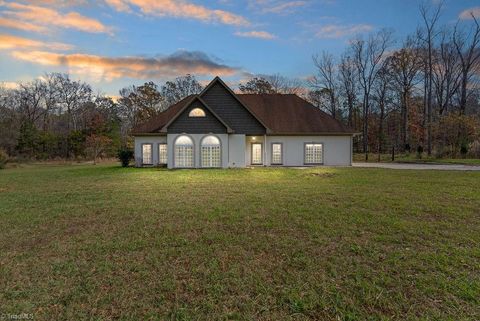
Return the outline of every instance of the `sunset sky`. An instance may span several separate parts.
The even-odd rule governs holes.
[[[365,34],[385,27],[394,29],[396,39],[401,39],[408,34],[413,33],[420,22],[418,7],[421,2],[416,0],[246,0],[242,1],[230,0],[102,0],[98,1],[80,0],[63,1],[59,0],[0,1],[0,82],[12,87],[14,82],[31,80],[45,73],[54,71],[69,72],[73,78],[85,80],[106,94],[116,95],[119,89],[129,84],[140,84],[149,80],[160,82],[188,73],[197,75],[200,80],[207,81],[217,75],[234,84],[252,75],[278,73],[290,77],[306,78],[314,72],[310,56],[325,50],[337,54],[342,52],[351,38],[357,34]],[[480,14],[479,0],[446,0],[440,22],[453,25],[459,18],[464,24],[469,17],[468,11]]]

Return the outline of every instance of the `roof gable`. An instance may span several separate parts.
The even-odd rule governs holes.
[[[225,121],[237,134],[264,134],[269,132],[268,128],[264,124],[261,119],[258,118],[237,96],[220,78],[216,77],[202,92],[200,96],[208,105],[211,109],[215,111],[219,117]]]
[[[216,132],[225,132],[232,133],[233,131],[200,97],[194,96],[191,100],[182,107],[160,130],[162,132],[188,132],[193,133]],[[191,110],[196,108],[199,107],[203,109],[205,113],[205,117],[188,117]]]

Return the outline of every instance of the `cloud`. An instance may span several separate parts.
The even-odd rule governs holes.
[[[249,0],[249,6],[252,10],[259,11],[262,13],[286,14],[289,14],[295,11],[295,9],[308,5],[308,1],[290,1],[268,0]]]
[[[43,26],[36,25],[28,22],[24,22],[13,19],[6,18],[0,17],[0,27],[15,29],[32,32],[46,32],[47,28]]]
[[[372,30],[373,26],[366,24],[348,25],[330,24],[319,27],[315,34],[316,38],[332,39],[341,38],[353,35],[364,32],[368,32]]]
[[[13,50],[22,49],[35,49],[44,48],[52,50],[69,50],[73,48],[73,46],[67,44],[54,42],[43,42],[26,38],[19,37],[5,34],[0,34],[0,49],[7,50],[15,49]]]
[[[289,1],[291,2],[280,3],[268,8],[265,8],[263,11],[265,12],[279,14],[291,13],[296,8],[305,6],[308,3],[305,1]]]
[[[198,52],[180,51],[168,56],[163,56],[150,58],[146,57],[109,57],[93,55],[79,54],[62,54],[45,51],[12,51],[13,58],[47,66],[60,66],[67,67],[70,73],[86,75],[96,79],[110,81],[114,79],[126,77],[140,79],[147,79],[158,78],[162,79],[188,73],[200,76],[212,76],[216,75],[223,76],[232,76],[240,70],[214,61],[204,53]]]
[[[24,26],[29,23],[30,27],[37,26],[37,31],[42,31],[48,26],[55,26],[61,28],[66,28],[79,30],[84,32],[95,33],[105,33],[112,34],[112,30],[99,21],[95,19],[84,16],[76,12],[70,12],[63,14],[52,8],[43,7],[29,4],[25,4],[10,2],[0,2],[0,6],[4,6],[10,10],[3,10],[3,14],[9,17],[8,23],[15,21]]]
[[[464,10],[459,15],[459,17],[460,19],[465,20],[473,19],[472,16],[472,14],[476,18],[478,19],[480,16],[480,7],[475,7]]]
[[[135,8],[139,8],[142,13],[146,15],[162,17],[165,16],[180,18],[186,18],[198,20],[204,22],[214,22],[228,25],[243,26],[247,26],[251,23],[246,18],[224,10],[212,9],[183,0],[158,0],[154,1],[148,0],[105,0],[111,7],[118,11],[133,13]]]
[[[247,32],[236,32],[235,35],[237,36],[244,37],[257,38],[269,40],[277,38],[276,36],[268,32],[264,31],[249,31]]]
[[[0,84],[0,88],[5,88],[3,89],[11,90],[19,88],[19,83],[15,82],[1,81]]]

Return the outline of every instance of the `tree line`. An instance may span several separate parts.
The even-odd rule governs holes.
[[[480,119],[480,27],[477,19],[472,13],[470,23],[457,23],[453,25],[439,25],[442,3],[437,6],[420,6],[421,23],[414,34],[407,36],[398,47],[391,30],[384,29],[365,37],[357,37],[351,40],[348,47],[339,58],[325,52],[313,56],[316,75],[309,80],[308,98],[314,104],[361,133],[357,138],[356,150],[364,152],[367,160],[370,151],[383,153],[392,148],[405,152],[415,149],[420,155],[424,150],[429,155],[455,157],[468,154],[480,158]]]
[[[442,4],[432,7],[420,7],[421,22],[415,33],[395,42],[392,30],[383,29],[365,36],[353,38],[343,53],[337,57],[325,51],[313,56],[314,75],[307,80],[291,79],[278,74],[254,77],[237,85],[240,93],[279,94],[297,94],[357,131],[354,147],[356,152],[364,152],[366,160],[370,152],[381,154],[393,151],[426,153],[437,157],[480,156],[480,27],[477,19],[472,15],[468,23],[449,25],[439,25]],[[134,126],[152,117],[188,95],[200,93],[204,88],[193,75],[185,75],[161,84],[150,81],[141,85],[122,88],[117,100],[95,91],[85,82],[71,79],[68,74],[50,73],[36,80],[21,83],[14,89],[0,88],[0,147],[10,156],[29,159],[80,158],[95,159],[100,156],[114,156],[119,148],[132,146],[131,130]]]

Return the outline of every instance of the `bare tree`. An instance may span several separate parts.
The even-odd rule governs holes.
[[[378,161],[382,160],[381,159],[381,155],[383,151],[383,147],[385,140],[384,126],[385,120],[390,110],[390,107],[392,104],[390,92],[392,91],[392,75],[389,70],[388,61],[386,60],[381,67],[378,72],[377,76],[375,80],[373,92],[373,99],[378,110],[378,120],[377,143]]]
[[[168,81],[162,87],[160,92],[164,99],[163,110],[174,104],[184,98],[190,95],[195,94],[199,94],[203,90],[203,86],[199,83],[193,75],[188,74],[184,76],[178,77],[172,81]]]
[[[295,79],[285,77],[279,74],[272,75],[266,75],[262,77],[269,82],[272,88],[275,93],[286,94],[295,94],[300,96],[304,95],[303,87],[304,88],[302,81]]]
[[[363,91],[363,148],[365,155],[365,160],[368,160],[368,129],[370,106],[370,96],[372,87],[384,60],[385,59],[386,51],[392,43],[392,32],[388,30],[384,29],[377,33],[370,35],[368,39],[366,40],[359,38],[352,40],[351,45],[351,50],[354,57],[355,64],[358,71],[360,85]]]
[[[340,90],[347,106],[348,111],[347,120],[348,125],[353,128],[355,123],[353,118],[355,106],[357,99],[358,80],[358,76],[357,72],[353,58],[343,53],[339,67],[339,74]]]
[[[441,1],[433,10],[424,4],[420,6],[420,12],[424,25],[425,33],[419,33],[420,38],[424,43],[426,47],[426,75],[425,80],[426,96],[425,103],[426,101],[425,111],[427,134],[427,151],[428,155],[431,155],[432,149],[432,98],[433,88],[432,84],[433,70],[433,60],[434,40],[438,34],[436,27],[441,11],[443,4]]]
[[[336,68],[333,56],[327,52],[323,52],[321,56],[315,54],[312,58],[315,66],[317,70],[317,75],[313,77],[310,81],[310,86],[327,94],[329,98],[329,107],[328,109],[332,117],[337,118],[337,101],[336,97],[337,93]]]
[[[432,79],[432,83],[439,114],[440,115],[447,111],[448,107],[452,105],[452,100],[454,95],[457,91],[460,84],[459,80],[461,75],[461,70],[459,62],[459,56],[457,53],[455,46],[450,40],[451,40],[446,31],[441,33],[441,41],[438,48],[435,51]]]
[[[478,21],[472,12],[471,15],[474,24],[467,35],[465,32],[458,31],[458,22],[456,26],[455,25],[453,40],[459,56],[461,69],[460,94],[460,111],[464,114],[466,109],[468,94],[468,85],[470,80],[471,80],[476,69],[480,68],[480,27]]]
[[[405,42],[400,50],[394,52],[388,59],[388,66],[393,81],[400,94],[402,123],[401,127],[402,147],[403,149],[409,142],[408,128],[409,114],[409,102],[413,87],[419,82],[418,75],[422,65],[418,49],[413,39],[410,36]]]

